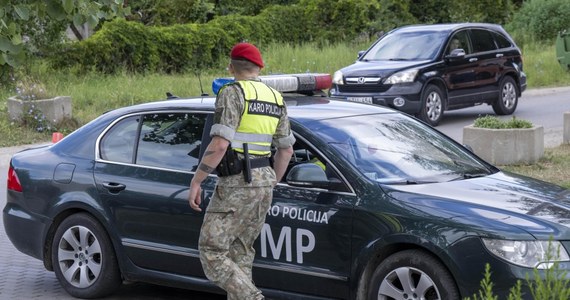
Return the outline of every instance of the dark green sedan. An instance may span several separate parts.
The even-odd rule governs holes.
[[[556,262],[559,268],[570,270],[570,229],[570,191],[548,183],[501,171],[472,154],[469,150],[424,123],[397,111],[378,106],[332,100],[326,97],[297,95],[286,98],[292,128],[297,140],[294,154],[284,180],[275,187],[273,201],[261,234],[256,243],[257,254],[253,271],[254,281],[269,298],[277,299],[461,299],[477,292],[487,263],[491,269],[495,294],[504,295],[521,279],[526,297],[530,298],[525,278],[549,268]],[[178,99],[136,105],[107,112],[56,143],[15,154],[10,163],[7,188],[7,203],[3,211],[4,228],[11,241],[20,251],[43,261],[46,269],[54,272],[66,291],[78,298],[100,297],[113,293],[124,280],[146,282],[216,293],[224,293],[205,278],[199,259],[198,238],[204,213],[192,210],[187,201],[188,187],[210,138],[209,134],[213,121],[214,97]],[[203,185],[204,206],[214,191],[217,175],[210,175]]]

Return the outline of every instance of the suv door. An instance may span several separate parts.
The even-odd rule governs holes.
[[[475,72],[477,65],[477,61],[473,59],[473,48],[470,39],[468,30],[462,30],[453,34],[449,40],[445,50],[444,56],[446,60],[446,66],[445,73],[443,77],[446,83],[448,90],[448,108],[452,108],[463,103],[472,103],[477,94]],[[456,47],[464,50],[466,56],[451,57],[451,52]]]
[[[474,55],[469,60],[476,62],[475,73],[475,88],[478,96],[474,98],[475,102],[482,102],[488,99],[496,99],[498,96],[498,81],[501,77],[501,71],[504,60],[504,54],[499,50],[494,38],[493,34],[490,30],[484,29],[471,29],[470,34],[471,42],[473,46]]]

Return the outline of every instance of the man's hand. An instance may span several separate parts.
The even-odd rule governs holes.
[[[202,190],[200,184],[196,184],[193,180],[190,185],[188,200],[191,207],[193,209],[196,211],[200,212],[203,210],[199,207],[201,203],[201,192]]]

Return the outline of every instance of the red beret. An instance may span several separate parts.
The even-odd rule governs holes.
[[[231,59],[245,59],[255,64],[261,68],[265,67],[264,66],[263,61],[259,49],[253,45],[249,43],[237,43],[232,49],[230,55]]]

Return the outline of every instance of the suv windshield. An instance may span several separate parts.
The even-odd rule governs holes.
[[[411,61],[424,60],[430,60],[434,59],[443,44],[448,33],[436,31],[417,31],[411,32],[405,31],[403,32],[394,32],[385,36],[368,51],[360,60],[367,61],[394,60],[407,60]]]
[[[348,117],[340,119],[332,119],[311,123],[310,128],[322,138],[337,152],[339,156],[343,157],[367,177],[378,182],[390,184],[409,184],[447,181],[470,178],[488,175],[493,171],[474,157],[470,153],[421,122],[407,119],[397,114],[384,115],[375,115]]]

